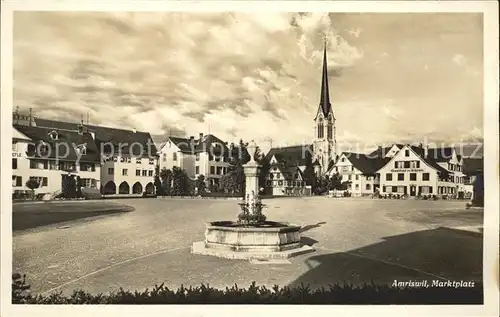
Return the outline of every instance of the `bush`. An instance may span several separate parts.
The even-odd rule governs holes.
[[[12,287],[12,304],[481,304],[483,300],[482,283],[475,283],[474,287],[466,288],[444,287],[414,288],[409,287],[401,288],[388,285],[377,285],[373,283],[355,286],[344,283],[343,285],[332,285],[327,288],[313,289],[307,285],[302,284],[297,287],[280,287],[276,285],[271,288],[259,286],[254,282],[247,288],[240,288],[236,285],[230,288],[218,289],[203,284],[200,286],[187,288],[183,286],[176,290],[172,290],[162,284],[143,291],[126,291],[121,288],[108,294],[93,294],[80,290],[75,290],[70,296],[64,296],[61,292],[44,295],[33,296],[28,292],[29,288],[18,273]]]

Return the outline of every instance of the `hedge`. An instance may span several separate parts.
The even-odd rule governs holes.
[[[385,285],[366,284],[359,286],[355,286],[348,284],[330,286],[329,288],[313,289],[303,284],[297,287],[279,287],[267,288],[263,286],[257,286],[254,281],[248,288],[240,288],[236,285],[230,288],[218,289],[205,285],[187,288],[182,286],[176,290],[172,290],[162,284],[143,291],[127,291],[122,289],[106,294],[93,294],[80,290],[75,290],[70,296],[65,296],[60,292],[47,295],[39,295],[33,296],[29,294],[29,287],[20,274],[13,274],[12,304],[483,304],[482,284],[477,282],[473,288],[455,288],[451,287],[435,288],[398,288]]]

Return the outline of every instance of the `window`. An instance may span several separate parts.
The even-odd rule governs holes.
[[[398,187],[396,186],[392,186],[392,191],[390,192],[397,193],[398,189]]]
[[[416,173],[410,173],[410,181],[416,181],[417,177]]]
[[[141,164],[142,163],[142,159],[140,158],[136,158],[136,164]]]
[[[423,173],[422,176],[422,180],[425,181],[429,181],[430,177],[430,174],[428,173]]]
[[[351,166],[351,171],[354,171],[355,170],[354,166]]]
[[[17,158],[12,158],[12,168],[13,170],[18,168],[18,163]]]
[[[95,164],[91,163],[80,163],[80,171],[93,171],[91,172],[95,171]]]
[[[153,175],[153,170],[149,170],[148,172],[148,176],[152,177]]]
[[[327,127],[327,137],[328,139],[332,139],[333,137],[333,126],[332,122],[328,122]]]
[[[173,161],[177,161],[177,153],[173,153]]]
[[[200,153],[196,153],[196,155],[195,160],[198,161],[200,160]]]
[[[196,166],[195,169],[195,174],[199,174],[200,173],[200,169],[199,166]]]
[[[318,138],[323,138],[324,134],[324,128],[322,119],[320,119],[318,124],[317,127],[317,134]]]
[[[215,166],[210,166],[210,174],[215,174]]]
[[[48,178],[47,177],[43,177],[42,180],[42,186],[48,186]]]
[[[278,185],[281,186],[283,186],[283,182],[281,179],[279,182],[278,180]]]
[[[163,153],[163,157],[162,155],[163,159],[164,163],[167,159],[167,154],[165,153]]]
[[[136,176],[140,176],[141,174],[141,170],[140,169],[136,169]]]
[[[359,175],[355,175],[355,179],[358,180],[359,180]]]
[[[92,184],[92,179],[88,178],[81,178],[80,181],[80,186],[83,187],[88,188],[93,187]]]
[[[398,173],[398,181],[404,181],[404,173]]]
[[[355,184],[355,189],[358,190],[359,188],[359,184]]]
[[[280,179],[281,174],[279,173],[277,173],[276,176],[277,179]]]
[[[352,180],[352,175],[348,175],[348,180]]]
[[[122,169],[122,174],[123,176],[127,176],[128,174],[128,169]]]
[[[410,156],[410,152],[407,148],[407,150],[405,150],[405,157],[409,157]]]
[[[155,165],[155,159],[154,158],[150,158],[149,161],[149,165]]]
[[[12,142],[12,150],[13,152],[17,152],[17,149],[18,147],[16,142]]]
[[[50,138],[53,140],[58,140],[58,133],[55,131],[51,131],[49,134]]]
[[[108,168],[108,175],[114,175],[114,168]]]
[[[371,185],[370,184],[366,184],[366,190],[371,190]]]
[[[218,166],[217,169],[217,175],[222,175],[222,167]]]
[[[21,187],[23,186],[22,181],[22,177],[20,176],[12,176],[12,181],[13,181],[12,183],[13,187]]]
[[[142,176],[147,176],[147,172],[149,171],[145,170],[142,170]]]
[[[405,169],[410,168],[410,161],[405,161],[404,164],[404,168],[407,168]]]
[[[392,181],[392,175],[393,177],[392,173],[387,173],[386,176],[386,181]]]
[[[86,155],[86,149],[87,151],[86,144],[81,144],[79,145],[75,148],[77,153],[77,154],[82,155]]]
[[[345,158],[343,156],[341,159],[341,162],[345,162]]]

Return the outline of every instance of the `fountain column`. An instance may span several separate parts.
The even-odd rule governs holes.
[[[259,176],[261,167],[254,159],[255,154],[257,149],[256,143],[252,140],[247,147],[247,150],[250,156],[250,161],[243,165],[244,172],[245,178],[245,193],[244,200],[249,203],[254,202],[259,195]],[[252,215],[255,211],[251,208]]]

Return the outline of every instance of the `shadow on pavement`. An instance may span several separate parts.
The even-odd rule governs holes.
[[[300,231],[302,233],[313,229],[316,228],[320,227],[322,225],[326,224],[326,222],[318,222],[318,223],[311,225],[307,225],[301,228]]]
[[[360,285],[364,283],[387,284],[391,285],[394,280],[402,281],[417,280],[439,280],[439,277],[446,279],[460,281],[482,281],[482,259],[483,253],[482,234],[441,227],[440,228],[387,237],[381,242],[345,252],[318,255],[308,258],[305,262],[309,268],[307,272],[288,285],[290,286],[309,285],[314,288],[327,287],[336,283],[345,284]]]

